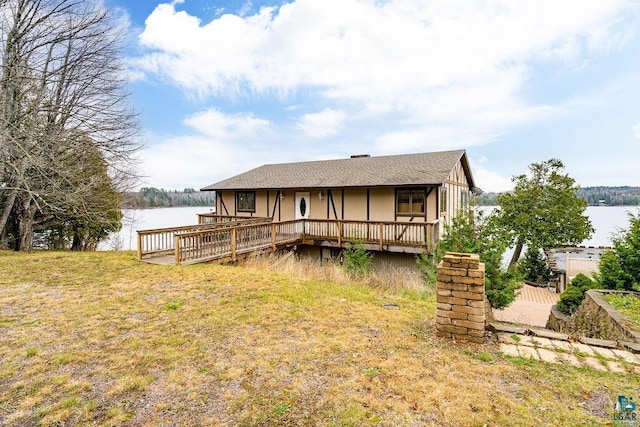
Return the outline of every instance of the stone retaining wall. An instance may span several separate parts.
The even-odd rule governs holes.
[[[556,305],[553,305],[551,308],[550,314],[545,327],[547,329],[562,333],[571,334],[572,330],[571,317],[562,312],[558,309]]]
[[[608,293],[630,293],[630,292],[610,290],[599,290],[594,289],[586,291],[584,300],[573,315],[569,316],[559,311],[554,304],[546,325],[547,329],[569,334],[614,341],[640,343],[640,328],[610,305],[601,295]]]
[[[604,293],[632,293],[630,292],[607,290],[592,290],[585,292],[585,299],[572,317],[572,326],[575,331],[579,331],[586,336],[603,339],[622,341],[631,341],[640,343],[640,332],[634,323],[612,307],[602,296]]]
[[[463,340],[479,343],[483,342],[485,323],[485,283],[484,264],[479,262],[479,256],[475,254],[447,253],[437,267],[437,281],[436,285],[437,297],[437,332],[438,336]]]

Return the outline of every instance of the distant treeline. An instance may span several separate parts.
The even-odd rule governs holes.
[[[213,192],[201,192],[191,188],[187,188],[181,191],[173,190],[158,189],[153,187],[142,187],[139,192],[131,192],[123,194],[123,202],[122,207],[126,209],[164,207],[212,206],[215,206],[215,196]]]
[[[579,196],[587,200],[587,204],[593,206],[603,205],[612,206],[634,206],[640,204],[640,187],[623,186],[619,187],[611,187],[600,186],[596,187],[586,187],[582,188],[578,191]],[[475,197],[476,203],[480,206],[492,206],[497,205],[497,198],[500,193],[488,192]]]

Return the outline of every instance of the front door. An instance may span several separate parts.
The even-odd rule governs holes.
[[[295,210],[296,208],[295,217],[296,220],[307,219],[309,218],[310,210],[310,192],[296,192],[295,195]],[[299,234],[303,231],[302,224],[296,224],[296,230]]]
[[[296,208],[295,220],[302,219],[308,219],[310,210],[310,192],[296,192],[295,194]]]

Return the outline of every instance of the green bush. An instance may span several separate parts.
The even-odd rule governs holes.
[[[520,275],[516,268],[505,269],[502,263],[502,257],[506,248],[505,239],[494,226],[490,218],[485,216],[478,210],[471,209],[467,212],[460,212],[453,221],[451,226],[447,226],[447,233],[440,242],[433,257],[421,256],[418,260],[419,270],[425,283],[432,285],[435,281],[435,271],[437,264],[442,258],[446,252],[474,253],[479,255],[481,260],[485,265],[485,293],[492,307],[501,309],[509,305],[515,298],[516,292],[522,285]]]
[[[525,280],[539,284],[544,284],[548,283],[551,277],[551,272],[540,249],[532,247],[528,247],[524,258],[521,263],[521,270]]]
[[[629,212],[629,227],[625,232],[613,237],[613,250],[606,252],[601,256],[599,272],[596,279],[601,287],[607,289],[629,290],[640,289],[640,212],[636,216]]]
[[[373,254],[366,251],[360,242],[356,242],[354,243],[349,243],[347,249],[343,251],[344,261],[343,266],[348,273],[360,275],[366,273],[371,270]]]
[[[597,284],[593,280],[581,273],[579,273],[561,294],[557,307],[563,313],[570,315],[574,313],[580,305],[584,299],[584,295],[586,291],[597,287]]]

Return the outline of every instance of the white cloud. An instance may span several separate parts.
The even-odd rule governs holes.
[[[297,126],[307,135],[313,138],[321,138],[334,135],[338,133],[342,125],[348,116],[344,111],[328,109],[329,108],[317,113],[311,113],[303,115],[300,119]]]
[[[321,94],[330,106],[324,111],[303,116],[296,126],[312,138],[334,136],[344,128],[345,117],[364,118],[388,125],[383,134],[378,135],[376,145],[381,152],[397,151],[397,141],[406,142],[409,149],[417,151],[439,147],[466,146],[488,142],[511,127],[550,115],[557,110],[552,106],[532,106],[521,100],[520,92],[535,61],[557,61],[581,65],[594,50],[613,48],[607,35],[614,34],[618,40],[625,41],[620,14],[632,5],[626,1],[542,0],[529,2],[457,0],[405,1],[395,0],[377,2],[354,0],[296,0],[278,7],[264,7],[255,15],[226,14],[206,22],[177,9],[174,4],[161,4],[150,14],[139,40],[148,53],[137,59],[137,71],[155,75],[193,94],[233,99],[257,95],[285,97],[309,89]]]
[[[224,13],[207,22],[180,9],[181,0],[158,5],[148,18],[138,40],[145,54],[132,60],[131,77],[177,87],[187,96],[219,107],[188,116],[182,123],[191,129],[188,136],[163,139],[145,151],[147,170],[172,188],[188,178],[187,186],[204,185],[264,163],[341,157],[350,153],[367,152],[373,155],[464,148],[501,140],[509,132],[521,130],[523,124],[559,122],[574,111],[575,95],[583,105],[599,105],[602,98],[594,88],[554,91],[554,96],[538,96],[537,90],[555,90],[552,86],[598,58],[596,54],[621,49],[638,25],[637,2],[626,0],[543,0],[526,2],[458,0],[293,0],[280,6],[265,7],[253,14],[250,1],[238,2],[236,14]],[[490,171],[489,165],[480,161],[472,169],[479,186],[486,191],[502,191],[512,187],[510,180]],[[227,114],[229,104],[234,110],[260,108],[261,113]],[[633,127],[633,135],[640,140],[640,122]],[[304,144],[311,138],[323,138],[322,144]],[[558,69],[567,74],[560,78],[548,77]],[[554,99],[552,106],[536,99]],[[517,132],[513,132],[513,146],[518,146]]]
[[[140,42],[155,52],[143,58],[140,64],[146,70],[164,75],[184,87],[197,92],[233,93],[245,84],[254,90],[293,90],[305,85],[325,87],[327,96],[361,100],[390,100],[449,85],[467,85],[483,81],[499,82],[515,70],[522,76],[522,65],[535,58],[572,59],[584,49],[601,45],[587,40],[600,38],[624,5],[624,1],[556,1],[516,2],[438,1],[423,2],[391,1],[382,3],[351,0],[298,0],[276,8],[262,8],[258,14],[244,17],[226,14],[206,24],[169,4],[160,4],[148,18]]]
[[[142,171],[145,176],[143,185],[175,189],[201,187],[257,166],[270,159],[270,155],[261,151],[267,147],[255,149],[254,141],[273,138],[270,123],[266,120],[257,118],[252,114],[225,114],[211,108],[193,115],[183,121],[191,130],[185,135],[158,139],[153,145],[145,148],[141,154],[142,162]]]
[[[215,139],[236,139],[245,138],[249,135],[255,135],[261,131],[266,132],[270,125],[269,121],[255,117],[252,113],[236,114],[226,114],[216,109],[211,109],[206,111],[200,112],[186,119],[184,123],[193,128],[202,134]]]
[[[513,182],[509,179],[488,170],[481,166],[475,166],[473,170],[474,179],[477,187],[481,188],[485,192],[502,192],[512,190],[514,186]]]

